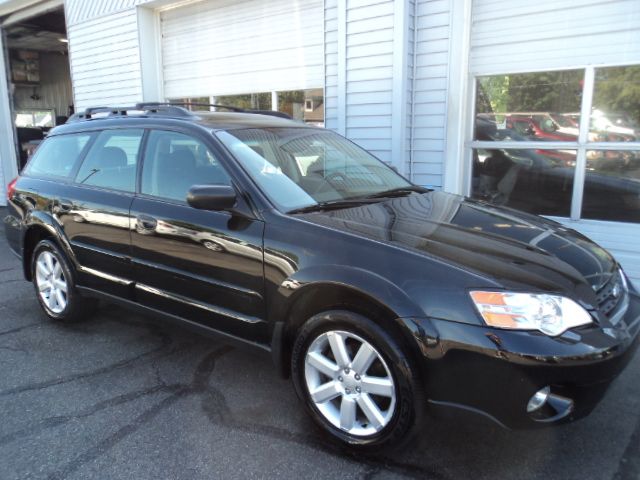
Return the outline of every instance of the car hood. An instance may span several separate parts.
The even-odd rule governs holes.
[[[528,289],[533,288],[546,291],[581,293],[580,297],[591,303],[594,291],[602,287],[616,270],[616,262],[608,252],[580,234],[555,222],[540,217],[442,192],[429,192],[423,194],[413,193],[407,196],[345,209],[305,214],[305,220],[375,241],[382,242],[461,267],[507,288]]]

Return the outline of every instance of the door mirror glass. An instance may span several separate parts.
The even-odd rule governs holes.
[[[221,211],[230,209],[234,207],[236,203],[236,193],[233,187],[225,185],[195,185],[190,188],[187,195],[187,202],[191,207],[202,210]]]

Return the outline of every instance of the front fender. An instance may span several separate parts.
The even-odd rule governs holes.
[[[327,285],[338,286],[354,290],[373,299],[392,312],[396,318],[405,317],[420,317],[425,315],[418,305],[399,287],[382,276],[366,270],[355,267],[340,265],[323,265],[301,269],[284,280],[277,289],[276,298],[273,303],[272,318],[278,321],[285,320],[290,309],[302,295],[315,287]]]

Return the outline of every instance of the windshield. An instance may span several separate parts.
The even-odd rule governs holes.
[[[287,211],[318,204],[370,197],[391,190],[412,187],[410,183],[385,164],[343,137],[327,130],[294,127],[286,128],[242,129],[215,133],[279,209]]]

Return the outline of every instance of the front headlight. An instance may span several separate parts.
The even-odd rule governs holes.
[[[592,323],[592,318],[587,311],[571,299],[555,295],[506,292],[471,291],[470,296],[487,325],[494,327],[509,329],[538,330],[550,336],[557,336],[571,328]]]

